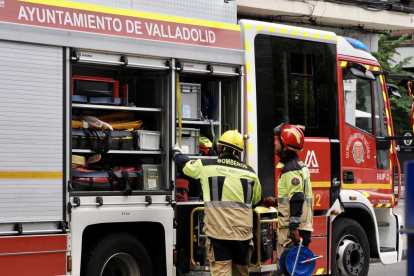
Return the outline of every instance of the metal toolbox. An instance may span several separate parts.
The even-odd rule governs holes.
[[[108,78],[104,78],[85,76],[76,76],[76,75],[72,77],[72,101],[76,103],[102,104],[109,105],[117,105],[121,104],[121,100],[119,97],[119,84],[116,80]]]
[[[161,132],[159,131],[138,130],[137,130],[138,136],[138,145],[140,150],[160,150],[160,144]]]
[[[182,119],[189,120],[196,120],[200,118],[201,104],[201,84],[193,83],[180,83],[181,105],[181,109]]]
[[[183,154],[198,155],[199,153],[199,141],[200,129],[186,128],[182,128],[181,149]],[[178,143],[179,139],[179,131],[177,128],[176,133],[176,143]]]
[[[145,190],[158,190],[162,189],[162,165],[146,164],[142,164],[143,177],[138,179],[139,186],[143,188]]]
[[[108,78],[104,78],[85,76],[78,76],[76,75],[72,77],[72,95],[80,95],[90,97],[106,97],[119,98],[119,84],[116,80]]]

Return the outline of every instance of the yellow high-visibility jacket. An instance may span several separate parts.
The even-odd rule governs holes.
[[[297,155],[289,155],[281,159],[276,167],[282,171],[277,185],[278,189],[278,196],[279,228],[288,228],[292,230],[300,229],[299,230],[313,231],[313,201],[312,188],[309,171],[305,164],[301,161]]]
[[[194,160],[186,162],[182,172],[187,176],[201,181],[205,206],[205,232],[207,236],[218,239],[227,240],[247,240],[252,238],[253,217],[252,206],[258,204],[261,200],[261,184],[256,174],[252,168],[240,161],[234,156],[228,156],[213,160]],[[177,155],[173,158],[178,161]]]

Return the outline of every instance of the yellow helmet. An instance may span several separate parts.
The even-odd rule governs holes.
[[[220,137],[220,138],[217,143],[223,147],[223,151],[227,147],[231,148],[240,153],[243,152],[244,148],[244,140],[242,135],[236,130],[230,130],[226,132]]]

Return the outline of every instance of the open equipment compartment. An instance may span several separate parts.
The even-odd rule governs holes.
[[[240,88],[237,75],[224,75],[196,74],[190,71],[185,71],[179,74],[180,88],[196,87],[200,87],[199,100],[198,104],[201,107],[186,106],[185,96],[188,92],[181,92],[182,110],[182,128],[191,128],[200,130],[200,136],[207,137],[215,145],[222,133],[231,129],[240,129],[240,117],[239,113],[240,107],[240,100],[238,92]],[[190,110],[198,108],[198,115],[194,117],[195,112],[191,112],[191,118],[185,117],[186,110]],[[209,155],[200,149],[199,152],[190,154],[196,157]],[[195,97],[189,101],[192,103]]]
[[[192,159],[214,159],[218,158],[216,144],[221,135],[226,131],[232,129],[237,129],[241,132],[241,125],[240,110],[241,106],[240,97],[240,75],[237,73],[238,67],[233,66],[221,66],[228,74],[210,74],[206,72],[200,72],[199,67],[204,67],[208,65],[196,63],[184,62],[188,66],[192,66],[196,70],[184,69],[178,76],[180,84],[187,86],[195,87],[199,86],[201,94],[200,107],[201,114],[195,119],[188,120],[182,117],[182,143],[181,147],[183,153],[188,155]],[[198,202],[201,192],[201,187],[199,182],[190,180],[188,186],[188,193],[189,201]],[[178,123],[178,117],[176,113],[176,143],[178,143],[179,128]],[[206,147],[204,137],[211,142],[213,149]],[[178,172],[177,177],[183,178],[182,172]],[[198,140],[195,140],[197,134],[199,135]],[[184,87],[180,85],[180,88]]]
[[[168,175],[167,156],[164,151],[168,142],[168,134],[169,84],[169,66],[159,64],[166,64],[167,60],[156,59],[118,54],[97,52],[91,52],[76,49],[72,51],[72,64],[71,68],[72,84],[72,183],[71,192],[74,195],[82,194],[89,195],[98,193],[107,195],[155,193],[160,194],[171,194],[171,189],[167,177],[161,177]]]
[[[182,130],[181,147],[183,153],[188,155],[190,159],[217,159],[218,155],[215,145],[224,131],[236,129],[243,133],[241,113],[242,104],[241,97],[242,86],[240,70],[239,66],[206,64],[180,61],[176,63],[181,65],[183,69],[177,68],[179,72],[177,80],[180,84],[180,88],[188,91],[175,91],[177,98],[180,92],[182,114],[181,123]],[[176,172],[175,182],[177,187],[175,197],[176,201],[175,212],[177,233],[181,233],[177,238],[176,249],[178,253],[178,261],[176,265],[182,274],[189,273],[201,273],[205,266],[209,266],[205,248],[205,235],[202,230],[203,224],[204,212],[195,208],[204,206],[201,186],[199,181],[190,180],[184,176],[179,168],[175,168]],[[190,231],[192,227],[194,236],[193,253],[195,264],[190,264],[191,254],[190,245]],[[179,143],[179,117],[175,111],[176,130],[175,142]],[[190,88],[194,91],[194,95],[190,95],[191,99],[187,100],[186,97]],[[212,148],[206,148],[207,142],[211,143]],[[199,113],[194,118],[194,110]],[[176,109],[180,108],[176,100]],[[190,219],[194,210],[193,219]],[[214,72],[208,69],[214,68]],[[194,101],[199,98],[198,103]]]

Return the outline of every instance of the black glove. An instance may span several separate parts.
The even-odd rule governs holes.
[[[299,231],[297,230],[289,230],[289,237],[295,245],[300,243],[299,242],[301,237],[300,238]]]
[[[308,247],[311,242],[311,231],[301,230],[299,230],[299,236],[302,237],[303,240],[302,245],[306,247]]]
[[[179,144],[175,144],[172,148],[171,151],[171,155],[172,159],[176,162],[177,167],[183,169],[186,164],[190,160],[188,156],[184,155],[183,154],[181,148],[177,145]]]

